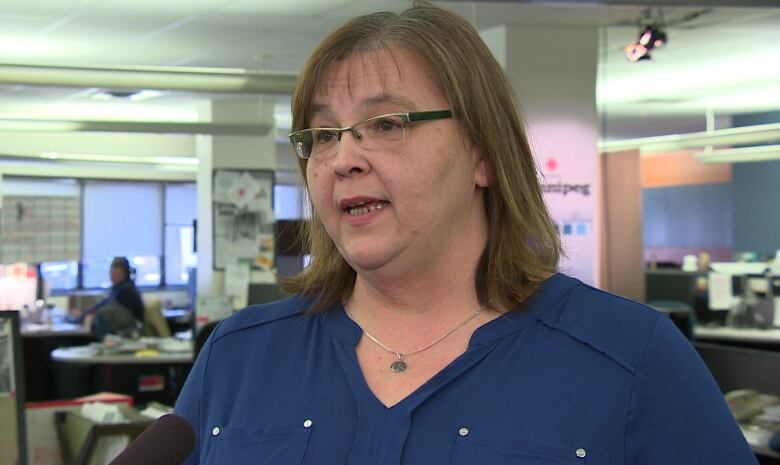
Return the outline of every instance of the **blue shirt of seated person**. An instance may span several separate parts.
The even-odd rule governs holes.
[[[110,278],[113,284],[108,296],[83,312],[83,316],[95,315],[92,326],[97,335],[102,337],[109,333],[116,333],[131,332],[138,329],[144,322],[145,307],[139,291],[132,280],[132,270],[127,259],[123,257],[115,257],[112,262],[109,271]],[[109,312],[115,315],[102,315]],[[129,311],[129,315],[123,314]],[[133,319],[127,318],[131,315]],[[110,321],[106,321],[107,317]]]

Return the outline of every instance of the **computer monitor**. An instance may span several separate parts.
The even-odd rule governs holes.
[[[152,255],[127,256],[130,266],[135,270],[134,281],[137,286],[159,286],[161,277],[160,257]],[[96,258],[86,257],[83,262],[83,284],[85,288],[110,288],[112,285],[109,275],[109,270],[113,257],[102,257]]]
[[[254,283],[249,285],[248,294],[248,305],[254,305],[272,302],[284,299],[289,296],[283,292],[278,284],[264,283]]]
[[[694,345],[721,389],[724,393],[739,389],[753,389],[769,394],[780,395],[780,385],[777,381],[777,374],[780,370],[780,353],[773,351],[731,346],[732,345],[698,342]]]
[[[78,262],[73,260],[66,260],[62,261],[55,261],[41,262],[39,267],[40,271],[40,276],[44,283],[44,287],[49,291],[68,291],[75,290],[78,286]]]
[[[726,312],[711,311],[709,307],[708,294],[707,274],[699,272],[686,272],[679,270],[649,270],[645,272],[646,299],[647,305],[680,305],[693,311],[699,324],[706,325],[725,325]]]
[[[648,303],[660,301],[672,301],[682,303],[691,308],[695,306],[696,280],[700,275],[696,273],[684,272],[679,270],[668,270],[646,271],[645,276],[646,300]]]

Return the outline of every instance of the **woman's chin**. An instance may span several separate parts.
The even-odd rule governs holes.
[[[359,250],[352,250],[346,251],[343,255],[351,266],[358,271],[372,271],[380,269],[389,263],[394,256],[390,251],[381,249],[376,247]]]

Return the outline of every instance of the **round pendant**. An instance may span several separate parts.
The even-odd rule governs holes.
[[[400,373],[406,371],[407,367],[407,364],[402,360],[395,360],[390,366],[391,371],[395,372],[396,373]]]

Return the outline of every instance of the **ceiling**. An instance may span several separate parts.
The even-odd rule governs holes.
[[[664,7],[662,11],[670,43],[654,53],[653,60],[630,64],[623,55],[622,46],[636,39],[639,20],[646,8],[640,5],[563,4],[559,2],[460,2],[436,2],[460,14],[481,30],[503,24],[558,27],[593,26],[600,30],[598,104],[608,131],[601,136],[606,139],[702,130],[708,110],[724,126],[732,115],[780,110],[780,8],[706,7]],[[125,65],[232,68],[296,73],[316,43],[330,30],[356,14],[382,10],[401,10],[410,3],[404,0],[3,0],[0,12],[0,74],[6,64],[114,66]],[[23,118],[197,122],[197,102],[209,96],[185,91],[167,91],[137,102],[126,99],[96,100],[95,89],[71,87],[39,87],[21,84],[0,84],[0,119]],[[278,94],[275,112],[280,129],[289,127],[289,96]]]

